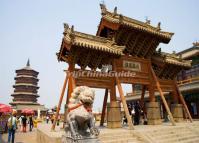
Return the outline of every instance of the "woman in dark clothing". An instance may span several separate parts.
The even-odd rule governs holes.
[[[27,123],[26,125],[27,119],[25,115],[24,116],[22,119],[23,132],[26,132],[26,127]]]
[[[29,118],[29,131],[32,131],[33,125],[33,120],[31,115]]]
[[[138,101],[135,103],[134,109],[135,111],[134,124],[135,125],[139,125],[140,120],[140,116],[141,112],[140,114],[141,108]]]

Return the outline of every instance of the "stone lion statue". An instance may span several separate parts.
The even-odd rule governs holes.
[[[96,143],[97,141],[97,136],[99,135],[99,131],[95,126],[95,122],[94,117],[92,113],[92,107],[95,95],[95,91],[90,88],[86,86],[78,86],[80,87],[76,87],[71,95],[71,97],[69,100],[68,108],[67,121],[65,129],[66,134],[64,138],[68,141],[67,142],[85,142],[92,143],[90,142]],[[67,141],[62,141],[65,142]]]

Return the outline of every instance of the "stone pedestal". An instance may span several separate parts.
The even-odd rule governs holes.
[[[148,124],[151,125],[158,125],[162,123],[160,112],[160,107],[158,102],[149,102],[149,104],[148,102],[146,106],[147,108],[147,116]]]
[[[110,103],[112,104],[107,104],[107,127],[110,128],[121,128],[121,115],[120,104],[118,102],[114,101],[112,102]]]
[[[171,104],[171,112],[173,115],[174,120],[177,122],[183,121],[183,109],[182,104]]]
[[[63,135],[61,141],[61,143],[100,143],[100,141],[96,138],[86,138],[74,140],[73,138],[68,137],[65,135]]]

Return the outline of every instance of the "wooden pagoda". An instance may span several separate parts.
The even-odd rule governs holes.
[[[12,98],[13,96],[13,101],[9,104],[20,113],[22,109],[31,109],[35,111],[36,112],[38,112],[38,110],[42,111],[44,114],[47,109],[43,106],[45,105],[41,105],[36,101],[38,101],[37,98],[39,97],[38,92],[39,87],[38,86],[38,80],[39,82],[38,75],[40,73],[31,68],[30,63],[30,62],[28,59],[26,66],[23,68],[16,70],[15,85],[13,85],[14,89],[14,93],[11,94]]]
[[[96,36],[91,35],[75,31],[73,26],[71,27],[64,23],[64,35],[59,53],[57,55],[59,61],[67,62],[69,66],[67,73],[77,71],[84,72],[84,75],[88,75],[87,73],[93,72],[101,74],[105,74],[95,69],[101,69],[105,65],[112,65],[112,70],[107,72],[114,72],[118,73],[125,72],[131,72],[134,76],[130,77],[114,76],[99,76],[95,77],[87,76],[72,76],[72,74],[67,74],[63,87],[60,99],[56,116],[58,116],[67,83],[68,80],[68,92],[66,104],[67,104],[73,90],[76,86],[80,86],[82,85],[94,88],[101,88],[106,89],[102,111],[101,122],[100,124],[103,125],[108,96],[108,92],[110,92],[110,107],[118,107],[116,100],[116,86],[117,86],[123,106],[128,122],[129,128],[133,129],[131,118],[127,106],[121,83],[133,84],[141,84],[143,89],[142,88],[141,104],[144,105],[143,102],[145,90],[149,90],[149,95],[150,101],[147,107],[147,115],[149,124],[160,124],[160,116],[158,108],[158,104],[155,99],[154,92],[158,91],[173,125],[175,125],[174,119],[176,119],[183,116],[180,111],[182,106],[189,117],[190,121],[193,121],[182,96],[180,93],[176,84],[175,77],[180,70],[190,67],[190,62],[184,61],[175,55],[162,53],[159,49],[158,53],[156,49],[160,43],[169,43],[173,34],[174,33],[164,32],[161,30],[160,23],[155,27],[151,26],[149,20],[143,22],[132,19],[117,13],[117,8],[112,12],[107,11],[105,5],[101,4],[101,13],[102,17],[98,28]],[[163,94],[163,91],[167,91],[171,92],[174,98],[174,108],[171,112]],[[113,113],[109,115],[114,115],[113,121],[120,120],[119,112],[115,108],[111,108]],[[112,122],[108,126],[112,128],[116,127],[120,127],[121,124]],[[81,69],[75,69],[76,63]],[[85,70],[88,66],[91,70]],[[56,124],[52,128],[53,130]]]

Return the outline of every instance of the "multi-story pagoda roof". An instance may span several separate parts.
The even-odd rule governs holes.
[[[17,75],[15,78],[15,79],[20,78],[33,78],[37,80],[38,82],[39,79],[37,77],[29,75]]]
[[[108,64],[111,58],[120,56],[123,54],[124,46],[119,46],[113,41],[108,40],[107,38],[96,36],[91,35],[74,31],[73,25],[70,29],[67,24],[64,24],[64,36],[62,42],[61,48],[58,54],[57,53],[59,62],[60,61],[64,61],[68,62],[69,59],[81,66],[85,68],[87,66],[94,68],[101,67],[103,63],[104,64]]]
[[[13,87],[22,86],[27,86],[34,87],[38,89],[40,88],[37,86],[37,85],[29,83],[15,83],[17,84],[13,85]]]
[[[30,96],[28,95],[38,97],[40,96],[36,93],[22,92],[16,92],[18,93],[14,93],[10,95],[14,97],[16,95],[23,95]]]
[[[18,77],[19,76],[24,73],[24,70],[26,73],[30,73],[29,72],[36,74],[34,75],[38,75],[40,73],[34,70],[30,67],[30,63],[29,58],[26,65],[24,68],[16,70],[16,73],[18,73]],[[26,74],[22,76],[27,76],[28,74]]]

